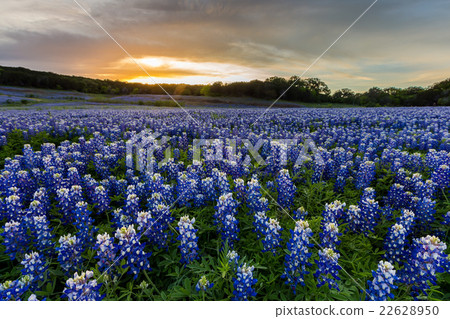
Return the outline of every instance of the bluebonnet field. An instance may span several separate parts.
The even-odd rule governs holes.
[[[450,300],[449,260],[447,247],[450,221],[450,133],[450,109],[436,108],[327,109],[273,109],[252,125],[263,112],[257,109],[189,110],[196,123],[181,110],[124,110],[6,111],[0,113],[0,300],[409,300]],[[127,144],[130,140],[143,147],[127,154]],[[200,158],[195,150],[196,140],[206,141],[199,146]]]

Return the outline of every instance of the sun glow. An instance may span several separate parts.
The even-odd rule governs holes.
[[[206,84],[218,81],[228,82],[239,81],[248,81],[262,76],[260,71],[247,67],[239,65],[227,63],[209,62],[201,62],[165,57],[145,57],[136,60],[150,74],[151,78],[143,74],[142,76],[125,79],[126,81],[136,83],[136,82],[149,84],[160,83],[175,83],[198,84]],[[120,61],[129,67],[129,60]]]

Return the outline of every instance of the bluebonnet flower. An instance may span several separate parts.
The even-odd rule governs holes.
[[[435,221],[434,215],[436,212],[435,205],[436,207],[436,201],[426,197],[422,198],[417,198],[416,196],[415,204],[413,208],[415,216],[417,220],[417,224],[421,226],[425,229],[430,228],[431,223]]]
[[[356,182],[356,187],[359,189],[363,189],[370,186],[371,182],[374,180],[375,176],[375,163],[372,161],[366,161],[361,164],[357,173]]]
[[[328,284],[329,289],[335,289],[340,290],[336,281],[340,279],[337,272],[342,268],[338,264],[338,260],[340,256],[337,252],[330,248],[326,248],[319,250],[319,260],[314,260],[318,266],[318,270],[314,273],[314,277],[317,278],[318,282],[317,287],[320,287],[325,284]]]
[[[32,202],[31,200],[29,207],[27,211],[26,219],[28,220],[35,216],[42,216],[46,213],[43,206],[41,202],[37,200],[33,200]]]
[[[93,162],[95,169],[96,173],[103,179],[108,177],[110,173],[108,166],[103,155],[99,153],[96,153],[93,158]]]
[[[75,184],[70,190],[66,188],[59,188],[57,191],[57,195],[58,205],[60,208],[63,215],[63,219],[64,223],[71,223],[74,221],[74,217],[72,213],[75,209],[76,203],[83,200],[81,187]]]
[[[132,217],[127,215],[125,211],[121,208],[118,208],[112,211],[113,221],[115,228],[127,227],[133,223],[133,219]]]
[[[361,231],[362,218],[361,215],[362,213],[360,208],[356,205],[350,205],[346,213],[345,219],[351,231],[358,233]]]
[[[349,176],[349,170],[347,165],[340,165],[340,166],[337,173],[336,180],[334,187],[335,192],[339,193],[343,192],[344,186],[345,188],[346,181]]]
[[[36,298],[38,297],[34,294],[31,294],[27,301],[38,301],[40,300]],[[46,298],[42,299],[45,300],[46,300]]]
[[[72,236],[70,234],[60,237],[59,241],[60,247],[55,248],[58,252],[58,260],[62,268],[66,273],[70,273],[77,270],[80,267],[83,260],[81,254],[83,250],[82,243],[76,236]]]
[[[117,252],[117,248],[114,244],[114,238],[111,238],[108,233],[106,233],[97,235],[97,240],[95,245],[94,250],[96,250],[96,256],[95,258],[99,260],[97,263],[100,270],[105,270],[112,266]]]
[[[157,206],[165,203],[165,199],[162,194],[158,192],[154,192],[147,200],[147,208],[151,211],[155,210]]]
[[[230,265],[237,266],[239,261],[240,257],[237,253],[236,251],[232,250],[233,251],[228,251],[226,255],[227,258]]]
[[[406,238],[408,230],[402,224],[397,223],[392,226],[389,231],[386,237],[384,245],[385,253],[384,258],[392,263],[396,262],[400,263],[402,259],[404,259],[406,251],[405,248],[407,244]]]
[[[361,199],[373,199],[374,201],[375,197],[376,193],[375,194],[375,189],[371,187],[368,187],[363,190],[363,195],[362,193]]]
[[[27,247],[29,240],[27,233],[26,227],[22,223],[12,220],[6,223],[4,227],[4,231],[2,235],[4,239],[3,245],[6,247],[5,253],[8,254],[11,260],[18,259],[26,252]]]
[[[19,279],[12,281],[7,281],[0,285],[0,301],[20,301],[23,294],[28,290],[30,286],[32,281],[31,277],[27,275],[22,277]]]
[[[264,234],[267,226],[266,225],[268,222],[268,218],[265,212],[259,212],[254,214],[254,219],[253,224],[255,227],[253,231],[257,234],[257,238],[260,239]]]
[[[30,227],[31,229],[31,233],[34,238],[33,243],[36,249],[41,252],[45,252],[47,254],[52,254],[52,249],[54,245],[52,241],[53,237],[50,230],[52,230],[49,226],[50,224],[46,216],[32,216],[32,223]]]
[[[185,206],[190,207],[190,202],[198,192],[197,180],[189,177],[185,172],[178,174],[176,189],[178,202],[176,203],[180,206]]]
[[[36,166],[37,159],[36,161],[35,155],[32,148],[30,144],[25,144],[23,147],[24,162],[26,163],[26,168],[31,170],[32,168]]]
[[[167,231],[170,225],[174,220],[171,214],[169,207],[163,204],[158,204],[154,210],[153,218],[155,222],[151,224],[147,231],[151,232],[147,236],[151,242],[158,246],[159,248],[163,248],[167,246],[167,242],[169,235]]]
[[[140,204],[139,203],[139,198],[136,194],[132,193],[127,196],[125,207],[125,213],[126,215],[131,217],[134,218],[136,217],[139,211]]]
[[[373,199],[369,197],[367,198],[362,198],[359,204],[361,217],[360,231],[367,236],[369,232],[375,232],[374,227],[377,225],[379,217],[379,206],[378,202]]]
[[[227,174],[224,172],[220,172],[216,175],[216,179],[215,181],[219,194],[225,194],[230,192],[231,191],[229,183],[227,178]]]
[[[195,260],[199,258],[198,255],[198,239],[196,235],[197,229],[194,228],[193,225],[195,221],[195,218],[189,219],[189,216],[184,216],[180,218],[177,229],[179,231],[179,235],[176,239],[180,241],[179,247],[181,252],[181,263],[188,264]]]
[[[375,301],[386,301],[388,297],[393,299],[394,297],[392,290],[398,288],[394,284],[398,279],[396,272],[392,264],[386,261],[380,261],[378,265],[377,271],[371,271],[374,278],[372,281],[368,281],[368,296],[370,300]]]
[[[98,213],[103,213],[107,211],[110,207],[110,200],[108,195],[104,187],[100,185],[95,188],[93,196],[93,201],[96,205]]]
[[[275,256],[277,252],[277,248],[281,246],[281,233],[282,229],[279,223],[276,219],[270,218],[268,222],[267,221],[265,225],[265,229],[264,233],[265,237],[262,241],[263,245],[263,252],[270,251]]]
[[[173,151],[173,157],[174,161],[178,161],[180,157],[180,150],[177,148],[176,147]]]
[[[419,239],[415,238],[413,241],[413,245],[411,255],[400,275],[401,281],[412,286],[412,290],[411,294],[414,296],[418,296],[421,292],[427,295],[426,290],[430,288],[429,283],[436,286],[436,273],[444,272],[448,262],[448,257],[444,252],[448,246],[437,237],[428,235]]]
[[[70,186],[75,185],[80,185],[81,183],[81,178],[79,173],[76,167],[70,167],[67,172],[67,176],[68,180]]]
[[[395,183],[397,183],[406,187],[407,187],[408,183],[407,182],[408,175],[406,174],[410,173],[403,168],[401,168],[396,172],[395,179]]]
[[[322,213],[322,225],[326,225],[325,224],[330,222],[337,223],[339,219],[343,216],[344,212],[344,209],[346,205],[345,203],[341,203],[341,202],[337,200],[332,203],[326,203],[325,205],[325,209]]]
[[[326,165],[323,159],[322,159],[317,156],[314,157],[313,170],[313,174],[311,178],[311,183],[314,184],[318,183],[322,178]]]
[[[295,220],[306,219],[306,217],[308,214],[308,213],[303,206],[302,206],[293,212],[292,216]]]
[[[257,212],[265,212],[269,211],[269,201],[264,197],[260,197],[257,202],[258,205],[256,206]]]
[[[437,170],[432,173],[432,177],[431,178],[432,180],[438,188],[443,188],[441,189],[448,188],[450,185],[450,169],[449,165],[444,164],[439,166]]]
[[[175,200],[174,195],[174,189],[171,185],[165,184],[164,184],[161,191],[161,194],[164,199],[165,204],[168,205],[174,205]]]
[[[208,201],[215,200],[216,198],[216,191],[214,186],[214,182],[212,178],[211,177],[207,177],[201,180],[201,190],[202,192],[205,196]]]
[[[196,287],[195,287],[197,291],[206,291],[214,286],[214,284],[209,282],[206,277],[207,276],[202,276],[200,280],[197,282]]]
[[[162,188],[163,188],[164,180],[160,173],[151,173],[147,172],[145,176],[146,188],[147,192],[150,193],[161,192]]]
[[[92,244],[95,240],[93,234],[98,229],[92,225],[94,221],[90,216],[91,212],[87,208],[87,203],[82,201],[81,201],[76,204],[76,210],[74,211],[75,219],[74,225],[75,225],[78,231],[76,235],[82,244],[83,248],[86,248]]]
[[[285,208],[289,208],[292,206],[294,197],[297,189],[289,175],[289,170],[285,169],[280,170],[280,171],[276,181],[277,183],[278,196],[277,201],[281,207]]]
[[[235,186],[234,192],[236,195],[237,200],[241,202],[242,201],[244,200],[246,196],[246,192],[245,183],[243,179],[239,178],[234,180]]]
[[[313,247],[309,240],[313,234],[307,221],[300,220],[296,222],[295,230],[291,230],[291,236],[292,236],[287,245],[289,252],[285,257],[285,268],[282,276],[280,277],[286,279],[285,283],[291,286],[295,294],[298,283],[305,286],[304,280],[304,276],[309,273],[306,269],[312,265],[308,261],[311,255],[309,248]]]
[[[141,211],[140,213],[139,211],[136,221],[138,225],[138,229],[137,227],[138,232],[142,234],[147,236],[151,234],[151,229],[155,222],[155,221],[150,212],[148,211]]]
[[[416,222],[416,218],[414,212],[413,212],[409,210],[405,209],[401,211],[401,213],[400,217],[396,219],[398,223],[403,225],[406,231],[407,235],[407,236],[412,233],[413,227],[415,226]]]
[[[74,278],[69,278],[66,282],[66,287],[63,291],[63,296],[68,298],[69,301],[100,301],[105,297],[99,293],[101,286],[94,278],[93,280],[94,275],[92,271],[81,272],[80,276],[76,271],[74,274]]]
[[[23,217],[23,209],[22,202],[20,196],[14,194],[5,198],[5,210],[7,215],[7,219],[11,220],[15,220],[20,219]]]
[[[257,212],[259,207],[259,200],[262,196],[260,191],[261,187],[257,179],[256,178],[252,178],[247,184],[247,205],[250,210],[250,214],[252,212]]]
[[[445,225],[450,225],[450,211],[448,212],[444,215],[444,221],[441,223]]]
[[[236,278],[233,278],[233,283],[234,289],[233,293],[234,295],[233,300],[248,300],[252,297],[256,296],[256,292],[253,286],[257,283],[257,279],[253,279],[253,274],[254,266],[247,266],[247,264],[241,265],[243,266],[238,266],[237,270],[237,274]]]
[[[229,247],[233,248],[235,243],[235,242],[239,240],[238,235],[239,229],[238,225],[238,221],[233,215],[229,214],[226,214],[223,222],[223,226],[221,232],[222,244],[228,243]]]
[[[197,194],[194,198],[194,207],[198,207],[197,208],[205,206],[205,196],[202,194]]]
[[[391,186],[391,187],[388,193],[388,201],[391,206],[395,209],[399,209],[404,208],[407,206],[405,190],[404,191],[404,186],[396,183]]]
[[[424,182],[420,181],[415,183],[415,192],[416,196],[420,197],[424,197],[433,198],[435,191],[436,191],[434,182],[431,180],[427,180]]]
[[[18,186],[20,190],[23,195],[24,199],[28,200],[31,198],[31,194],[34,192],[36,185],[34,181],[30,176],[30,174],[26,171],[18,171],[16,175],[16,182],[17,188]]]
[[[336,246],[340,244],[339,236],[343,235],[341,234],[343,233],[339,233],[338,225],[335,223],[328,222],[330,223],[326,223],[323,227],[323,232],[321,233],[320,234],[322,246],[325,248],[329,248],[336,249]]]
[[[234,242],[238,240],[237,233],[239,232],[238,223],[235,217],[237,204],[233,198],[232,193],[228,193],[223,195],[219,197],[215,210],[214,218],[215,218],[214,224],[217,225],[218,232],[221,234],[222,242],[223,246],[227,241],[230,248],[234,248]]]
[[[21,271],[24,276],[27,275],[32,278],[32,282],[43,281],[44,279],[45,273],[49,267],[46,264],[46,260],[37,252],[32,252],[29,254],[25,254],[25,256],[21,263],[24,267]]]
[[[134,279],[136,279],[141,270],[151,270],[150,265],[148,258],[151,256],[151,252],[147,254],[144,250],[144,244],[140,243],[137,234],[132,224],[128,228],[124,227],[117,229],[115,236],[119,241],[118,247],[120,251],[119,253],[122,258],[125,258],[125,264],[121,267],[126,268],[130,266],[129,273],[134,275]]]

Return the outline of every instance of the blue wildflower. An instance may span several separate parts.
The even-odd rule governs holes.
[[[112,266],[114,262],[117,252],[117,248],[114,244],[114,238],[111,238],[107,232],[103,234],[98,234],[96,244],[94,248],[96,251],[96,259],[98,259],[98,265],[100,270],[105,270]]]
[[[247,264],[237,267],[237,274],[236,278],[233,278],[233,283],[234,289],[233,293],[234,295],[233,300],[248,300],[252,297],[256,296],[256,292],[253,286],[257,283],[257,279],[253,279],[253,274],[254,266],[247,266]]]
[[[63,296],[67,298],[70,301],[99,301],[103,299],[105,295],[100,295],[99,291],[101,287],[93,277],[94,275],[92,271],[81,272],[80,276],[76,271],[74,274],[74,278],[71,278],[66,281],[66,287],[63,291]]]
[[[20,301],[22,296],[29,288],[32,282],[32,278],[27,275],[13,281],[7,281],[0,285],[0,301]]]
[[[52,229],[49,226],[50,224],[46,216],[33,216],[32,220],[31,229],[31,233],[34,238],[33,243],[37,250],[41,252],[45,252],[47,254],[51,254],[54,244],[52,240],[54,236],[50,233]]]
[[[295,195],[297,189],[289,175],[289,170],[285,169],[280,170],[280,171],[276,181],[277,185],[278,195],[277,201],[280,206],[287,209],[292,206]]]
[[[396,272],[392,264],[386,261],[380,261],[378,265],[377,271],[371,271],[374,278],[372,281],[368,281],[369,288],[368,289],[369,299],[375,301],[386,301],[388,297],[392,299],[394,298],[392,290],[398,288],[394,284],[398,279]]]
[[[70,273],[77,270],[80,267],[83,260],[81,254],[83,250],[82,243],[76,236],[72,236],[70,234],[60,237],[59,241],[60,247],[55,248],[58,252],[58,260],[62,268],[66,273]]]
[[[27,233],[26,227],[22,223],[12,220],[6,223],[4,227],[4,231],[2,235],[4,239],[3,245],[6,247],[5,253],[8,254],[11,260],[18,259],[26,252],[27,247],[29,240]]]
[[[126,268],[130,266],[129,273],[134,275],[134,279],[136,279],[141,270],[151,270],[149,260],[147,259],[151,256],[151,252],[147,254],[144,250],[144,244],[140,243],[137,234],[132,224],[128,228],[124,227],[117,229],[115,236],[119,241],[118,246],[119,250],[120,250],[119,254],[121,258],[125,258],[125,264],[121,267]]]
[[[400,280],[406,284],[413,285],[411,294],[414,296],[418,296],[421,292],[427,295],[426,290],[430,288],[429,282],[434,286],[436,283],[436,273],[441,273],[445,271],[445,268],[448,262],[448,257],[444,252],[448,246],[437,237],[428,235],[419,239],[414,239],[411,255],[400,275]]]
[[[340,290],[336,280],[340,280],[338,272],[341,268],[338,263],[340,255],[331,248],[326,248],[319,250],[319,260],[314,260],[318,266],[318,270],[314,273],[314,276],[318,281],[317,287],[320,287],[325,284],[328,284],[329,289],[335,289]]]
[[[25,254],[25,256],[21,263],[24,267],[21,271],[23,275],[27,275],[31,277],[33,283],[44,280],[46,271],[47,271],[48,267],[46,264],[46,260],[37,252],[32,252],[29,254]]]
[[[268,251],[272,252],[273,255],[276,255],[277,251],[277,248],[281,246],[281,233],[282,229],[279,224],[279,223],[276,219],[270,218],[268,222],[267,222],[265,226],[266,226],[264,233],[265,237],[262,241],[263,245],[263,252],[267,252]]]
[[[196,287],[195,287],[197,291],[206,291],[214,286],[214,284],[209,282],[206,277],[207,276],[202,276],[200,280],[197,282]]]
[[[374,180],[375,176],[375,163],[372,161],[366,161],[361,164],[357,173],[356,182],[356,187],[359,189],[363,189],[370,186],[371,182]]]
[[[292,236],[287,245],[289,252],[285,257],[285,268],[282,276],[280,277],[286,279],[285,283],[291,286],[295,294],[298,283],[305,286],[304,280],[304,276],[309,273],[306,269],[312,265],[308,261],[311,255],[309,248],[313,247],[309,240],[313,234],[307,221],[300,220],[296,222],[295,230],[291,230],[291,236]]]
[[[181,252],[181,263],[188,264],[195,260],[199,258],[198,255],[198,239],[196,235],[197,229],[194,228],[193,225],[195,221],[195,218],[189,219],[189,216],[184,216],[180,218],[177,229],[179,231],[179,235],[176,239],[180,241],[179,247]]]

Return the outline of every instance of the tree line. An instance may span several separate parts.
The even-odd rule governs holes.
[[[164,84],[159,85],[151,84],[132,83],[108,80],[92,79],[83,77],[62,75],[49,72],[35,71],[20,67],[0,67],[0,85],[27,87],[47,89],[76,91],[91,94],[108,94],[117,95],[140,94],[165,94],[164,90],[173,95],[215,96],[249,97],[274,100],[284,93],[282,99],[288,101],[318,103],[330,102],[366,106],[421,106],[450,105],[450,78],[425,88],[416,86],[405,88],[397,88],[393,87],[385,88],[374,87],[363,93],[356,93],[348,88],[340,89],[332,93],[327,84],[317,78],[299,78],[295,76],[287,78],[273,76],[263,81],[259,80],[254,80],[247,82],[236,82],[228,83],[216,82],[210,85]]]

